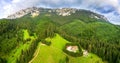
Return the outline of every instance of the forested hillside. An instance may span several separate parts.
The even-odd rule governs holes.
[[[80,45],[82,48],[87,50],[88,52],[93,53],[99,56],[104,62],[113,63],[120,63],[120,26],[115,25],[110,23],[106,20],[101,17],[101,15],[89,11],[83,10],[78,10],[74,13],[68,16],[61,16],[56,14],[56,12],[49,12],[48,13],[49,9],[43,10],[45,11],[41,11],[39,15],[35,17],[31,17],[30,13],[20,18],[14,19],[1,19],[0,22],[0,63],[27,63],[31,60],[39,42],[45,42],[45,38],[51,37],[51,38],[55,36],[56,33],[60,35],[65,39],[71,42],[74,42]],[[98,16],[96,19],[93,15]]]

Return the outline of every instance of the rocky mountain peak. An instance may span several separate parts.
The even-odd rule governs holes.
[[[30,13],[31,15],[35,15],[35,13],[38,13],[39,15],[39,9],[35,7],[33,7],[31,8],[23,9],[19,11],[14,14],[11,15],[6,18],[9,19],[14,19],[19,18]]]
[[[77,9],[71,8],[64,8],[60,9],[56,9],[57,14],[63,16],[67,16],[71,15],[71,14],[76,12]]]
[[[54,9],[46,8],[42,8],[32,7],[30,8],[23,9],[19,11],[14,14],[11,15],[6,18],[9,19],[13,19],[20,18],[28,14],[32,15],[31,16],[31,17],[35,17],[39,15],[41,13],[52,13],[52,12],[56,14],[56,15],[63,16],[69,16],[77,12],[80,12],[80,14],[84,12],[85,12],[86,15],[88,13],[87,17],[88,15],[90,18],[101,19],[105,19],[103,20],[108,21],[107,18],[102,15],[94,13],[93,12],[81,9],[71,8],[60,8]]]

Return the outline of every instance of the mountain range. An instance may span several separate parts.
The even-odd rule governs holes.
[[[93,12],[88,10],[72,8],[57,8],[59,9],[44,8],[30,7],[32,8],[23,9],[11,15],[4,19],[0,19],[0,63],[49,63],[120,63],[120,38],[119,40],[120,34],[120,27],[119,25],[115,25],[111,23],[107,20],[107,18],[102,15]]]

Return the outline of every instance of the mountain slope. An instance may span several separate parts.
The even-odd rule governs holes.
[[[33,63],[67,63],[65,62],[73,63],[92,63],[90,62],[95,63],[97,62],[102,63],[102,60],[98,57],[95,55],[91,53],[88,54],[88,56],[74,57],[72,57],[62,51],[62,49],[65,45],[65,44],[70,42],[66,40],[57,34],[56,35],[56,36],[52,38],[47,38],[47,41],[51,41],[51,45],[49,46],[46,45],[41,43],[38,45],[38,48],[39,52],[37,56],[32,62]],[[66,58],[70,58],[68,60],[70,61],[66,61]]]
[[[22,48],[19,53],[21,53],[15,59],[14,63],[26,63],[30,61],[33,56],[33,52],[34,53],[39,42],[45,41],[45,37],[46,38],[48,37],[53,38],[55,34],[56,33],[57,33],[64,38],[72,43],[76,43],[79,45],[81,45],[81,47],[91,53],[93,53],[97,55],[102,58],[103,61],[111,63],[119,63],[120,61],[120,38],[119,40],[120,34],[120,27],[116,25],[109,23],[104,16],[94,13],[90,11],[78,9],[69,8],[57,9],[40,8],[34,8],[36,9],[30,8],[29,8],[16,13],[16,14],[9,16],[9,18],[0,20],[0,63],[7,63],[9,58],[11,57],[15,58],[14,57],[11,53],[17,53],[15,52],[11,52],[17,49],[18,48],[19,50],[21,44],[24,45],[29,43],[29,41],[33,40],[30,38],[25,38],[24,36],[24,32],[21,30],[27,30],[27,33],[28,31],[30,37],[34,35],[36,39],[29,45],[32,45],[28,47],[28,49],[23,50]],[[60,44],[60,49],[62,45],[63,44]],[[50,45],[50,43],[48,43],[46,44]],[[76,61],[77,61],[77,59],[73,59]],[[33,10],[30,10],[28,9],[32,9]],[[21,13],[22,11],[24,13]],[[27,34],[26,37],[28,37]],[[20,12],[21,14],[19,15]],[[37,11],[35,10],[37,9]],[[28,12],[26,11],[28,10]],[[47,42],[43,42],[45,43]],[[72,61],[71,59],[70,61]],[[34,15],[36,16],[33,16]]]

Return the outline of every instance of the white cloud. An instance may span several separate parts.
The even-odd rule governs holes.
[[[17,3],[21,1],[22,0],[12,0],[12,3]]]
[[[117,10],[120,15],[120,7],[118,8],[117,9]]]
[[[114,24],[119,24],[120,25],[120,0],[82,0],[82,2],[81,6],[88,9],[101,14],[108,18],[109,21]],[[102,13],[100,13],[97,9],[97,8],[102,7],[104,7],[99,9],[100,11],[100,9],[109,10],[107,8],[103,8],[107,5],[108,5],[114,8],[112,9],[115,10],[111,12],[106,14]],[[119,15],[115,15],[115,13],[119,14]]]
[[[15,12],[25,8],[30,7],[36,6],[39,2],[41,0],[26,0],[28,1],[24,0],[13,0],[10,2],[4,1],[6,0],[1,0],[0,5],[1,5],[0,9],[1,7],[0,11],[1,10],[0,14],[0,18],[2,18],[6,17],[11,14],[15,13]]]

